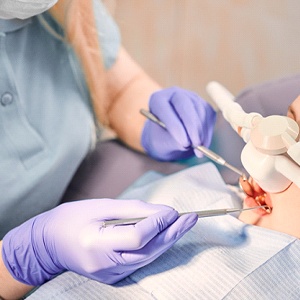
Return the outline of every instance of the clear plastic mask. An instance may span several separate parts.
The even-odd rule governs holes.
[[[39,14],[47,10],[53,6],[57,1],[58,0],[5,0],[1,0],[0,3],[0,19],[15,19],[13,18],[22,19],[26,19],[38,14]]]

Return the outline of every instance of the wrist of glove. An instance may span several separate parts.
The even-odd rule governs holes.
[[[139,268],[144,266],[151,262],[168,249],[186,232],[197,222],[197,214],[188,214],[178,218],[178,213],[173,209],[167,206],[150,204],[136,200],[93,199],[63,204],[47,212],[34,217],[8,233],[3,239],[2,252],[3,261],[9,271],[16,280],[29,285],[39,285],[49,280],[66,269],[105,283],[114,283],[124,278]],[[105,220],[142,217],[148,217],[135,225],[115,226],[102,227],[102,224]]]
[[[166,125],[166,129],[149,120],[146,121],[142,134],[141,143],[145,151],[152,157],[159,160],[167,161],[188,158],[196,154],[198,157],[202,157],[202,153],[192,147],[202,145],[209,147],[212,137],[216,117],[216,113],[210,105],[196,94],[192,92],[176,87],[172,87],[155,93],[150,97],[149,106],[150,112],[152,113]]]

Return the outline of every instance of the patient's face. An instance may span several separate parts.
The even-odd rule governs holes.
[[[292,103],[289,107],[287,114],[287,116],[295,120],[298,124],[300,127],[300,96],[298,96]]]
[[[288,109],[287,113],[287,117],[288,117],[296,121],[299,127],[300,127],[300,94],[291,104]],[[247,190],[243,189],[246,191],[247,195],[249,195],[252,193],[254,193],[253,198],[258,195],[266,194],[265,193],[259,186],[251,177],[249,180],[251,188],[253,189],[251,193],[248,193]],[[267,199],[267,203],[269,200],[271,199]],[[271,204],[269,201],[268,205]]]
[[[300,188],[293,183],[285,190],[279,193],[273,194],[264,192],[251,178],[250,181],[254,188],[254,195],[251,197],[249,196],[245,198],[244,205],[246,207],[252,207],[261,204],[266,204],[272,207],[272,212],[269,214],[262,209],[241,213],[239,219],[244,222],[290,234],[299,238],[300,238]],[[289,107],[287,114],[287,116],[295,120],[300,127],[300,96],[298,96]]]

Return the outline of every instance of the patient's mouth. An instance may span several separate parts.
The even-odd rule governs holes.
[[[270,211],[268,212],[270,213],[272,209],[273,205],[272,206],[272,201],[270,196],[267,192],[264,199],[265,204],[268,206],[268,207]]]
[[[263,193],[265,194],[257,195],[255,197],[247,196],[244,201],[245,201],[245,203],[248,207],[252,207],[260,205],[268,205],[264,208],[260,208],[254,211],[258,214],[262,216],[267,215],[265,214],[270,214],[272,210],[272,205],[270,197],[267,193]]]
[[[256,209],[255,212],[262,216],[268,214],[270,214],[272,210],[272,202],[269,194],[264,191],[256,184],[255,183],[251,177],[248,179],[244,179],[246,178],[242,177],[239,179],[239,183],[240,187],[246,195],[245,202],[247,206],[251,207],[263,205],[268,205],[266,206],[268,207]]]

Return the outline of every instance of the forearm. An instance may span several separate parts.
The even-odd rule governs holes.
[[[162,88],[154,81],[134,62],[124,49],[121,49],[117,60],[114,66],[109,70],[107,75],[108,91],[108,95],[111,100],[108,115],[111,128],[117,133],[118,137],[130,146],[138,150],[142,150],[140,143],[141,135],[145,120],[145,117],[140,114],[139,110],[143,108],[147,109],[150,96],[150,94]]]
[[[2,241],[0,241],[0,299],[18,299],[30,291],[33,287],[31,286],[26,285],[14,279],[8,271],[2,259]]]

